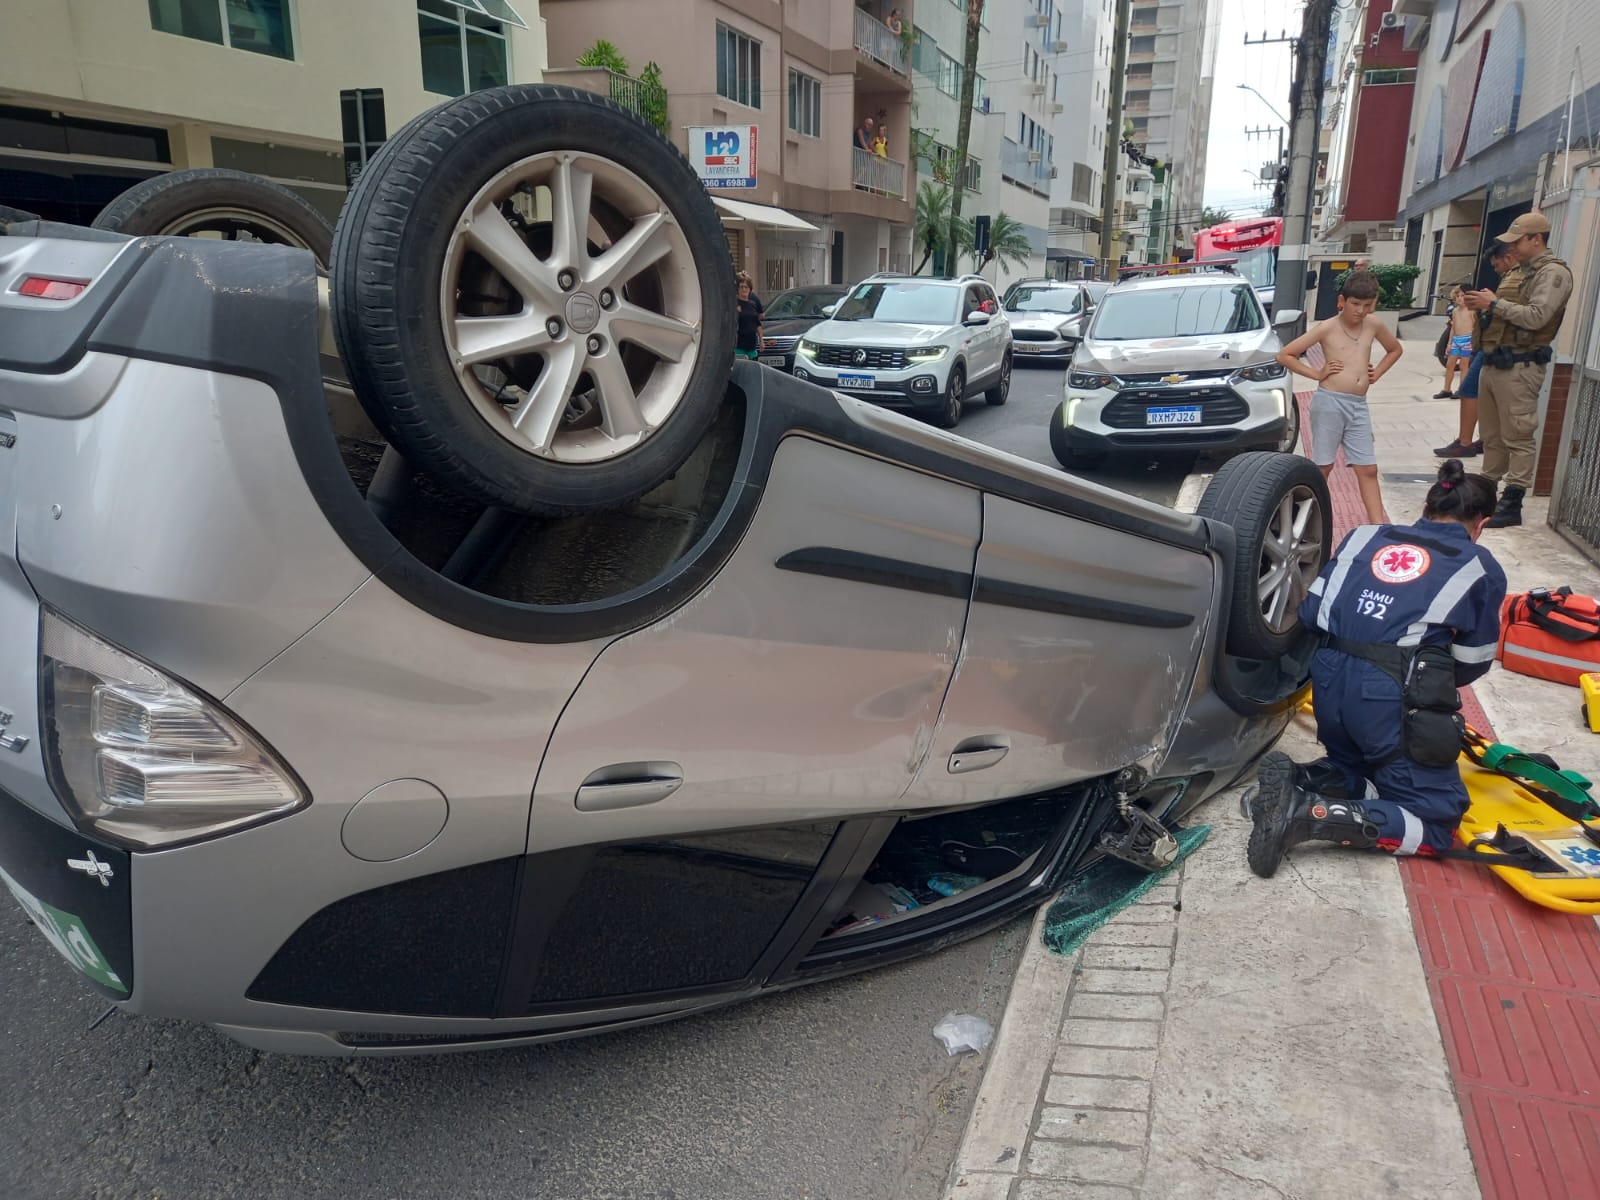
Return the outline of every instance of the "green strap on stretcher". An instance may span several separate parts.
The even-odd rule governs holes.
[[[1562,815],[1580,822],[1600,820],[1600,805],[1590,793],[1592,782],[1575,771],[1554,767],[1552,762],[1542,761],[1506,744],[1486,741],[1477,735],[1469,733],[1464,739],[1464,752],[1479,766],[1514,779]]]

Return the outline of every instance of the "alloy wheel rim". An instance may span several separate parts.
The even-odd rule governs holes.
[[[959,419],[962,407],[962,395],[964,388],[964,378],[958,369],[952,372],[949,385],[947,399],[947,409],[949,416],[953,419]]]
[[[1298,485],[1281,498],[1268,522],[1262,540],[1257,586],[1258,601],[1264,623],[1275,635],[1291,632],[1297,619],[1297,609],[1320,570],[1325,536],[1325,520],[1322,506],[1310,488]]]
[[[287,245],[310,250],[305,240],[284,224],[258,212],[229,206],[216,206],[187,213],[168,223],[157,232],[159,236],[213,237],[225,240]]]
[[[486,181],[458,217],[448,242],[440,284],[441,329],[457,380],[477,413],[499,436],[536,458],[567,464],[607,462],[636,448],[666,423],[684,400],[702,346],[703,308],[695,264],[682,228],[656,192],[632,171],[600,155],[552,150],[521,159]]]

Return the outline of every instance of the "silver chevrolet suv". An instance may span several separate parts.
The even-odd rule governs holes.
[[[1284,311],[1270,324],[1250,283],[1225,266],[1197,270],[1180,265],[1131,270],[1105,294],[1073,356],[1064,399],[1050,420],[1050,442],[1057,459],[1068,468],[1091,466],[1118,450],[1153,451],[1263,449],[1290,451],[1298,441],[1299,423],[1291,379],[1275,357],[1282,344],[1278,331],[1294,328],[1301,314]]]
[[[797,378],[851,393],[887,407],[914,410],[945,429],[958,425],[966,398],[981,391],[989,405],[1002,406],[1008,398],[1014,347],[1009,323],[989,283],[976,274],[946,280],[879,273],[858,283],[838,304],[829,319],[812,328],[797,346],[794,374]]]

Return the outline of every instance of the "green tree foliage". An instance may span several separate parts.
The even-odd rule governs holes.
[[[671,138],[671,126],[668,113],[668,94],[662,80],[661,67],[653,60],[647,63],[640,76],[642,109],[641,115],[664,136]]]
[[[979,272],[990,262],[998,259],[1003,266],[1008,264],[1025,268],[1034,252],[1022,224],[1001,210],[992,220],[988,247],[982,256],[977,258],[975,265]]]
[[[599,39],[576,59],[576,65],[580,67],[594,67],[603,68],[625,76],[631,75],[631,66],[615,44],[605,39]]]
[[[1421,273],[1421,267],[1412,263],[1370,265],[1367,270],[1377,277],[1380,288],[1377,307],[1381,310],[1396,310],[1414,307],[1413,293],[1414,283]],[[1336,277],[1334,284],[1336,291],[1354,271],[1347,270]]]
[[[1207,206],[1202,209],[1199,220],[1198,228],[1204,229],[1220,224],[1231,222],[1234,218],[1232,213],[1226,209]]]
[[[950,212],[952,197],[949,187],[923,180],[918,190],[914,230],[915,243],[923,247],[923,256],[912,274],[920,274],[937,252],[941,254],[947,271],[953,272],[960,254],[971,254],[974,243],[972,221],[959,217],[952,219]],[[953,232],[957,254],[955,258],[943,252]]]

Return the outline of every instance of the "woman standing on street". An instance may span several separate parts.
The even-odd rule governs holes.
[[[764,309],[753,293],[753,281],[747,273],[742,271],[737,274],[738,299],[736,356],[748,359],[758,359],[763,341],[762,317]]]

